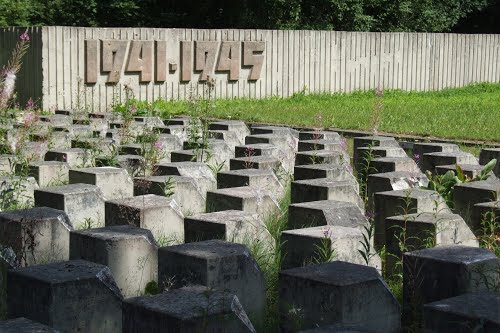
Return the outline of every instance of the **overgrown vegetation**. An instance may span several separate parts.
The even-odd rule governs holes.
[[[384,90],[383,95],[383,106],[378,117],[373,116],[374,103],[379,97],[371,91],[365,92],[322,94],[297,94],[288,98],[273,97],[264,99],[220,99],[213,101],[214,105],[212,116],[217,118],[238,119],[250,122],[259,122],[312,127],[317,126],[317,113],[323,114],[323,127],[359,130],[373,130],[373,122],[377,123],[377,132],[433,137],[493,141],[500,141],[500,84],[480,83],[461,88],[454,88],[430,92],[407,92],[395,90]],[[176,115],[185,114],[188,109],[188,101],[171,101],[158,100],[152,103],[134,101],[139,114],[159,113],[166,118]]]
[[[496,31],[496,25],[488,21],[497,17],[500,9],[495,0],[453,0],[431,1],[406,0],[402,1],[378,0],[271,0],[259,1],[243,0],[239,1],[225,0],[186,1],[96,0],[0,0],[0,25],[39,25],[100,26],[144,26],[186,28],[213,28],[312,29],[350,31],[396,31],[445,32],[453,30],[458,24],[461,31],[472,32],[481,28]],[[482,21],[472,20],[475,15],[482,15]]]

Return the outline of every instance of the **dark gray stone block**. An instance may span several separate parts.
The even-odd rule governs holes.
[[[469,153],[460,151],[456,152],[443,152],[427,153],[423,154],[422,159],[422,163],[421,170],[425,172],[425,171],[436,172],[435,167],[443,165],[460,164],[466,164],[479,165],[478,161],[475,156]]]
[[[327,200],[343,201],[357,204],[362,209],[364,209],[364,205],[359,195],[358,185],[352,181],[337,181],[330,179],[312,179],[308,180],[293,181],[291,185],[291,202],[294,203]]]
[[[497,163],[494,169],[493,168],[493,173],[498,177],[500,177],[500,148],[482,148],[480,154],[479,158],[479,162],[481,165],[485,165],[493,159],[497,159]]]
[[[8,287],[7,294],[7,301],[10,318],[24,317],[52,327],[63,332],[122,332],[122,315],[121,310],[122,296],[112,277],[110,270],[105,266],[81,260],[20,268],[8,271],[7,276]]]
[[[424,329],[426,333],[433,333],[450,332],[459,333],[478,332],[489,333],[500,332],[500,293],[486,292],[479,292],[475,293],[469,293],[435,302],[424,305]]]
[[[278,148],[277,146],[271,144],[267,144],[251,144],[240,146],[235,146],[235,156],[236,158],[252,156],[275,156],[277,152]]]
[[[295,166],[302,165],[325,164],[332,164],[340,166],[346,166],[349,162],[349,156],[344,152],[340,151],[318,150],[311,151],[306,151],[298,152],[295,157]]]
[[[369,328],[374,332],[387,333],[400,331],[400,321],[399,304],[375,268],[338,261],[329,263],[298,268],[281,271],[279,275],[280,314],[282,332],[290,332],[335,324],[350,324]]]
[[[368,221],[359,207],[355,204],[347,202],[330,200],[323,200],[321,201],[316,201],[291,204],[288,211],[288,228],[293,229],[298,229],[306,227],[324,226],[328,225],[333,226],[337,226],[361,228],[368,223]]]
[[[477,181],[466,183],[458,184],[454,186],[453,191],[454,208],[455,212],[459,214],[468,222],[471,220],[473,207],[475,204],[495,201],[500,198],[500,180],[493,180]],[[476,226],[471,226],[476,231]]]
[[[0,321],[0,332],[5,333],[24,333],[22,332],[29,333],[58,333],[59,331],[54,329],[50,327],[28,319],[26,318],[17,318],[9,320]]]
[[[403,258],[403,314],[405,322],[411,322],[420,316],[423,304],[437,301],[471,292],[494,290],[500,286],[500,259],[487,249],[456,245],[451,246],[443,246],[404,253]]]
[[[281,167],[281,163],[279,159],[275,157],[269,156],[252,156],[250,157],[246,157],[234,158],[230,160],[230,170],[252,169],[267,170],[275,170]]]
[[[340,165],[334,164],[314,164],[310,165],[300,165],[294,167],[294,180],[302,180],[320,178],[327,178],[335,180],[351,180],[355,179],[352,173],[347,166]]]
[[[262,323],[265,309],[265,283],[263,275],[246,246],[219,240],[206,241],[159,248],[158,256],[158,276],[160,285],[164,281],[170,281],[175,289],[176,288],[192,284],[198,284],[223,291],[225,290],[236,295],[254,324],[258,327]]]

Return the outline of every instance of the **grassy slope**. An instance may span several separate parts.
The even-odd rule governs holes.
[[[404,134],[491,141],[500,141],[500,84],[477,84],[462,88],[450,89],[434,92],[419,92],[385,91],[383,99],[383,109],[379,131]],[[357,92],[350,94],[327,94],[313,95],[297,94],[290,98],[271,98],[259,100],[244,99],[224,100],[217,100],[214,113],[214,117],[271,123],[277,123],[301,126],[322,126],[346,129],[357,129],[368,130],[372,127],[371,122],[375,99],[373,92]],[[154,104],[156,108],[167,114],[186,113],[188,109],[187,102],[167,102],[161,101]],[[317,120],[320,113],[323,120],[319,125]]]

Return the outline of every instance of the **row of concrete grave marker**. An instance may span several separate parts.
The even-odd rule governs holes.
[[[210,124],[215,162],[225,162],[225,166],[216,176],[204,161],[192,161],[193,150],[184,150],[189,118],[160,119],[153,117],[137,117],[131,127],[135,136],[140,136],[146,124],[158,128],[166,155],[151,175],[139,176],[141,144],[120,145],[118,160],[121,167],[87,167],[86,148],[120,138],[121,119],[109,114],[90,114],[90,125],[86,125],[69,111],[61,111],[54,115],[45,116],[35,124],[40,139],[51,128],[57,130],[51,138],[59,149],[50,149],[35,142],[23,145],[21,154],[42,159],[31,163],[23,191],[27,202],[33,201],[35,208],[0,213],[1,264],[9,268],[7,279],[7,313],[12,320],[0,322],[0,331],[22,331],[46,325],[62,332],[189,332],[198,331],[246,332],[261,331],[265,314],[265,281],[261,271],[245,244],[256,241],[267,251],[277,251],[275,241],[264,224],[281,213],[279,202],[285,195],[286,180],[280,175],[293,172],[287,230],[282,233],[283,271],[279,274],[280,329],[284,332],[399,332],[401,328],[400,306],[381,277],[382,260],[374,251],[368,266],[359,252],[370,212],[376,212],[373,247],[387,250],[386,270],[391,271],[396,264],[393,256],[403,258],[404,284],[403,320],[412,320],[412,314],[423,310],[427,332],[460,331],[457,327],[466,321],[498,329],[500,322],[494,310],[500,306],[500,295],[491,290],[494,284],[500,285],[500,260],[488,251],[479,248],[474,234],[483,212],[500,208],[493,195],[500,187],[496,178],[454,187],[456,215],[436,192],[422,189],[429,181],[421,171],[442,172],[457,162],[473,176],[479,162],[453,145],[428,143],[413,145],[413,153],[422,157],[417,164],[392,137],[355,137],[353,165],[360,171],[369,153],[372,165],[365,180],[369,199],[365,207],[344,143],[338,133],[322,131],[299,132],[285,127],[255,126],[250,129],[241,121],[218,121]],[[409,240],[426,233],[433,236],[434,249],[420,249],[421,244],[412,244],[417,251],[402,254],[394,237],[397,227],[406,226]],[[326,239],[336,258],[332,263],[316,264],[317,249]],[[150,281],[156,281],[164,292],[154,296],[142,296]],[[500,149],[484,149],[481,154],[481,163],[500,155]],[[0,156],[0,170],[10,173],[12,156]],[[173,196],[165,197],[165,187],[169,180],[175,184]],[[181,244],[160,247],[157,242]],[[65,180],[70,185],[50,186]],[[9,177],[1,185],[9,187]],[[418,305],[411,296],[418,295]]]

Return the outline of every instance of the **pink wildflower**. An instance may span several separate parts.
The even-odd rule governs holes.
[[[31,110],[35,108],[35,102],[31,99],[33,98],[30,98],[27,103],[26,105],[26,109]]]
[[[158,150],[162,150],[163,149],[163,145],[162,142],[158,141],[156,143],[155,141],[154,148],[154,149]]]
[[[30,41],[30,37],[29,36],[26,32],[24,33],[20,36],[20,40],[23,41],[28,42]]]
[[[24,126],[26,127],[30,127],[33,123],[35,119],[35,114],[32,112],[28,112],[30,113],[25,114],[24,119]]]

